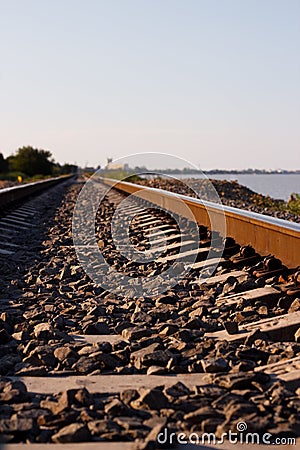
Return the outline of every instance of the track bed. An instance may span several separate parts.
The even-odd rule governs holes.
[[[195,256],[185,276],[163,293],[155,295],[156,283],[152,296],[135,295],[127,290],[125,295],[105,289],[92,281],[78,261],[72,238],[72,213],[83,183],[74,181],[70,186],[58,186],[0,218],[1,312],[0,381],[0,432],[8,450],[61,448],[96,449],[156,448],[158,434],[162,433],[170,441],[170,433],[196,433],[201,441],[202,433],[214,433],[215,442],[204,442],[206,448],[238,448],[234,444],[217,442],[226,433],[257,433],[260,440],[265,433],[270,433],[272,442],[278,439],[297,439],[300,434],[300,333],[300,299],[299,274],[296,267],[288,267],[230,239],[226,239],[224,252],[219,256],[221,238],[201,226],[198,246],[194,248],[195,238],[186,219],[181,230],[171,213],[137,200],[123,211],[135,215],[128,232],[135,250],[158,256],[143,264],[128,260],[116,246],[111,231],[111,219],[115,217],[120,230],[124,219],[122,215],[113,215],[126,196],[113,189],[104,198],[95,219],[96,243],[112,269],[130,277],[154,277],[176,263],[180,272],[183,258]],[[219,258],[219,262],[212,276],[199,282],[199,274],[208,269],[209,261]],[[87,258],[95,244],[86,236],[84,243]],[[103,267],[99,264],[95,269],[106,279]],[[246,424],[247,430],[238,430],[241,422]],[[211,246],[215,253],[207,260]],[[187,445],[181,448],[200,448]]]

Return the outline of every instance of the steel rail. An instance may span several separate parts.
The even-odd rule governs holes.
[[[98,178],[101,182],[116,189],[121,192],[131,195],[136,195],[139,191],[143,193],[143,198],[150,202],[163,208],[174,212],[180,215],[186,216],[186,208],[183,207],[183,203],[189,207],[199,225],[203,225],[211,229],[211,218],[214,217],[214,231],[221,231],[224,215],[226,220],[226,236],[231,237],[237,241],[240,245],[251,245],[259,253],[263,255],[273,255],[281,260],[283,264],[290,268],[297,268],[300,264],[300,225],[296,223],[272,217],[257,213],[206,201],[180,194],[127,182],[106,178]]]
[[[69,179],[75,175],[73,174],[70,175],[62,176],[39,181],[30,183],[27,183],[23,185],[10,187],[8,188],[0,189],[0,207],[5,207],[16,202],[25,198],[31,195],[42,191],[43,190],[53,186]]]

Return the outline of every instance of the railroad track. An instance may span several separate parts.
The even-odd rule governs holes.
[[[273,441],[278,438],[285,447],[299,436],[300,372],[299,340],[300,316],[298,257],[299,251],[299,230],[296,226],[247,214],[229,208],[225,214],[228,234],[222,238],[220,230],[209,232],[206,208],[195,200],[143,187],[143,198],[136,192],[140,187],[127,183],[118,183],[112,190],[113,181],[92,183],[87,196],[81,190],[83,183],[73,183],[55,212],[38,218],[46,223],[36,231],[32,242],[28,242],[27,222],[31,224],[36,209],[32,205],[22,206],[1,219],[10,247],[0,245],[0,263],[5,268],[2,280],[0,336],[2,343],[0,350],[1,391],[0,431],[9,450],[24,448],[88,448],[92,449],[155,448],[158,435],[176,443],[175,433],[193,433],[201,438],[204,433],[215,433],[205,448],[238,448],[232,443],[214,443],[225,433],[239,431],[240,449],[247,431]],[[58,203],[63,187],[58,194],[51,190],[47,191],[47,202]],[[191,209],[198,223],[196,228],[184,205]],[[99,208],[93,209],[92,197],[102,200]],[[284,243],[284,252],[278,244],[278,235]],[[85,232],[96,229],[96,238]],[[241,422],[248,430],[236,429]],[[22,222],[12,229],[19,216]],[[45,199],[35,198],[35,202],[45,203]],[[94,210],[90,218],[86,208]],[[268,239],[256,236],[264,232]],[[99,250],[105,257],[99,261]],[[72,245],[75,232],[76,248]]]
[[[15,204],[36,194],[40,194],[44,190],[57,185],[61,183],[74,177],[75,175],[71,174],[39,181],[30,183],[27,183],[23,185],[6,188],[0,190],[0,208],[4,208]]]

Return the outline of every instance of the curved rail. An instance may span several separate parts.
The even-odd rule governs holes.
[[[64,176],[52,178],[22,185],[18,186],[15,186],[3,189],[0,190],[0,207],[4,207],[15,202],[46,189],[66,180],[72,178],[74,174]]]
[[[223,215],[225,215],[226,223],[226,235],[233,238],[241,245],[251,245],[258,252],[263,255],[267,255],[271,254],[277,257],[288,267],[294,268],[300,265],[300,225],[296,223],[291,222],[240,209],[217,204],[160,189],[148,187],[132,183],[105,178],[101,178],[101,182],[127,194],[137,194],[138,191],[143,191],[143,198],[146,197],[149,202],[182,215],[187,215],[182,206],[182,202],[190,208],[198,224],[210,228],[212,215],[214,218],[214,226],[218,221],[218,215],[220,219],[220,229],[215,231],[221,231],[223,219]]]

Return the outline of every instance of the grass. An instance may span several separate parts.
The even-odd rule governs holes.
[[[18,177],[21,177],[22,181],[20,182],[24,183],[28,183],[32,182],[45,180],[51,178],[57,177],[62,175],[58,174],[46,175],[37,174],[33,176],[29,176],[21,172],[11,172],[4,174],[0,174],[0,181],[8,181],[19,182]]]
[[[286,202],[282,200],[275,200],[268,196],[263,196],[259,194],[254,194],[251,199],[253,203],[261,207],[267,208],[273,210],[285,212],[290,213],[296,215],[300,215],[300,194],[293,193],[290,200]]]
[[[133,183],[140,180],[141,178],[133,172],[128,171],[124,170],[108,170],[110,171],[105,171],[101,172],[101,176],[105,178],[110,178],[124,181],[133,182]]]
[[[297,215],[300,215],[300,194],[298,194],[294,193],[291,197],[291,198],[287,203],[287,211]]]

